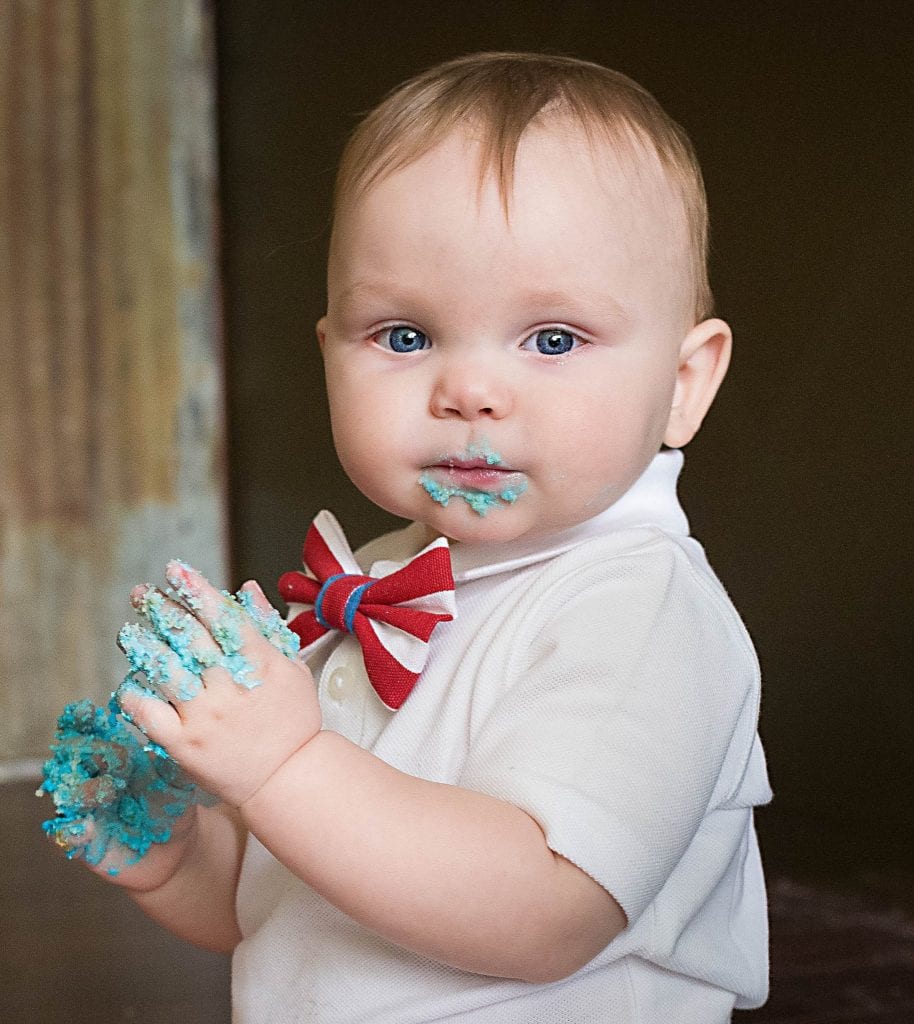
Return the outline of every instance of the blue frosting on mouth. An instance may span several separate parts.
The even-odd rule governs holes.
[[[527,488],[526,483],[522,481],[517,485],[499,491],[495,491],[444,484],[427,472],[420,476],[419,482],[431,499],[446,508],[452,498],[460,498],[479,516],[485,516],[491,509],[514,504]],[[449,462],[470,462],[474,460],[484,460],[488,466],[495,467],[503,465],[504,459],[499,453],[492,449],[487,439],[483,438],[478,442],[471,442],[463,452],[455,456],[443,455],[440,461],[445,464]]]
[[[485,516],[491,509],[515,503],[526,489],[526,485],[510,488],[497,492],[443,485],[427,474],[422,474],[419,482],[431,499],[446,508],[451,498],[459,498],[465,501],[470,508],[480,516]]]
[[[493,466],[497,466],[503,464],[503,457],[492,449],[485,438],[480,441],[472,443],[467,447],[466,452],[463,458],[468,461],[473,459],[480,458],[485,459],[488,465]]]

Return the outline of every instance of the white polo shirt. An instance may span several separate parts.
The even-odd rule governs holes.
[[[751,809],[771,798],[758,732],[759,680],[757,660],[743,625],[689,529],[674,492],[683,456],[670,450],[657,456],[640,480],[611,509],[568,531],[536,542],[452,547],[458,615],[432,635],[428,665],[400,711],[386,709],[368,683],[357,641],[347,634],[312,658],[325,724],[407,774],[487,793],[521,807],[541,825],[550,847],[580,867],[607,889],[626,911],[630,926],[590,963],[566,980],[542,985],[465,973],[402,949],[367,930],[326,902],[250,836],[238,888],[238,912],[243,938],[232,963],[235,1024],[424,1024],[435,1020],[479,1024],[716,1024],[730,1020],[731,1009],[758,1006],[767,996],[767,921],[765,891]],[[369,543],[358,558],[370,575],[387,575],[424,546],[422,528],[412,526]]]

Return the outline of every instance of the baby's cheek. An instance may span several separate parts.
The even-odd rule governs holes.
[[[410,416],[406,404],[377,399],[370,402],[354,398],[350,405],[335,410],[332,418],[334,442],[341,463],[351,477],[374,477],[393,469],[397,463],[411,458],[416,443],[410,443]]]

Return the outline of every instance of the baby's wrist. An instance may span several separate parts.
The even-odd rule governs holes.
[[[259,819],[265,808],[269,808],[275,802],[274,791],[283,789],[282,780],[289,772],[303,770],[302,765],[319,751],[329,734],[320,728],[303,742],[279,764],[272,771],[236,808],[247,826],[251,828],[252,822]],[[309,766],[308,771],[314,771],[313,766]]]

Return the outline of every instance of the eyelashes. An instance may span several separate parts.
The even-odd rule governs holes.
[[[384,329],[371,336],[380,347],[396,353],[405,354],[421,351],[430,346],[430,341],[425,333],[415,328],[402,324],[398,324]]]
[[[529,351],[536,351],[543,355],[552,356],[566,355],[584,343],[575,333],[563,328],[547,328],[536,332],[525,340],[522,348]]]
[[[566,328],[556,326],[537,330],[525,338],[520,348],[546,356],[564,356],[587,343],[575,333]],[[372,340],[381,348],[397,354],[409,354],[423,351],[431,347],[432,343],[428,335],[419,329],[406,324],[396,324],[380,330],[371,335]]]

